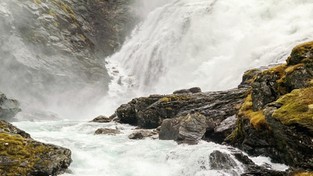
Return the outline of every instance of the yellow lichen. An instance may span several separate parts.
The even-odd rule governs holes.
[[[23,138],[23,136],[6,133],[0,133],[0,156],[7,158],[8,162],[6,163],[0,163],[0,175],[25,175],[29,174],[34,165],[39,162],[42,162],[40,157],[42,154],[50,151],[50,149],[44,145],[34,141],[30,139]]]
[[[295,70],[299,68],[304,66],[303,62],[302,64],[301,62],[300,64],[289,66],[285,69],[285,73],[288,73],[286,74],[291,73]]]
[[[170,96],[166,96],[160,99],[159,101],[161,102],[168,103],[166,102],[176,101],[187,100],[191,98],[187,95],[168,95]]]
[[[32,1],[38,5],[39,4],[41,4],[41,0],[34,0]]]
[[[293,176],[313,176],[313,172],[309,171],[304,171],[306,172],[298,172],[291,175]]]
[[[288,57],[287,61],[288,65],[292,65],[301,63],[312,62],[313,56],[312,58],[313,45],[313,41],[309,41],[311,42],[307,42],[300,44],[293,48],[292,52],[291,53],[290,57]]]
[[[237,114],[241,117],[249,119],[251,124],[256,128],[259,128],[263,126],[267,126],[266,120],[262,110],[258,111],[253,111],[252,106],[252,96],[250,93],[246,98],[239,111],[239,114]]]
[[[298,124],[309,129],[313,131],[313,111],[312,107],[313,101],[313,87],[309,87],[309,88],[300,89],[296,89],[294,90],[290,93],[283,96],[275,102],[279,103],[283,105],[273,113],[273,117],[279,120],[284,124],[288,125],[293,124]]]

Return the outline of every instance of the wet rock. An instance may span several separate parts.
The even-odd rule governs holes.
[[[281,79],[280,78],[280,72],[273,72],[275,73],[269,72],[264,72],[256,76],[255,80],[252,84],[252,92],[253,110],[256,111],[261,110],[265,105],[276,100],[279,96],[280,95],[279,93],[277,80]]]
[[[312,83],[313,77],[312,70],[313,66],[312,59],[312,42],[308,42],[295,47],[287,61],[287,65],[283,64],[266,70],[259,74],[252,85],[252,93],[248,95],[241,107],[238,114],[238,118],[235,130],[228,136],[226,141],[235,146],[245,151],[252,156],[264,155],[269,157],[275,162],[284,163],[288,165],[306,170],[313,170],[313,122],[312,118],[313,90]]]
[[[129,135],[128,138],[131,139],[142,139],[150,137],[154,139],[157,138],[158,132],[156,130],[150,131],[152,130],[138,130],[140,131],[136,131]]]
[[[9,99],[2,93],[0,91],[0,119],[7,120],[12,120],[12,119],[17,113],[21,111],[21,109],[19,107],[19,102],[18,104],[17,100]]]
[[[259,69],[252,69],[247,71],[246,71],[242,77],[242,81],[238,87],[240,88],[245,87],[250,87],[254,81],[254,79],[255,79],[257,75],[261,73],[261,70]]]
[[[207,126],[206,117],[203,115],[199,113],[190,113],[185,116],[177,117],[179,118],[169,119],[165,119],[162,124],[161,127],[160,131],[159,138],[163,140],[174,140],[180,143],[197,144],[199,141],[204,135],[206,131]]]
[[[210,161],[210,165],[212,169],[217,170],[228,170],[232,169],[237,166],[236,162],[232,159],[230,155],[228,154],[223,153],[217,150],[216,150],[212,152],[209,157]]]
[[[144,97],[138,98],[133,100],[127,104],[122,105],[117,109],[116,113],[121,122],[139,126],[141,128],[156,128],[161,125],[162,121],[166,119],[174,118],[180,116],[185,115],[191,112],[198,112],[205,116],[209,118],[214,119],[210,126],[210,130],[214,131],[215,126],[226,118],[235,114],[238,110],[236,107],[242,102],[248,91],[248,90],[244,88],[242,89],[233,89],[228,91],[212,92],[201,93],[193,94],[182,94],[160,95],[156,95],[148,97]]]
[[[54,176],[65,172],[65,171],[69,166],[72,161],[71,158],[71,150],[50,144],[45,144],[34,140],[30,138],[29,134],[23,131],[4,121],[0,121],[0,175],[23,175],[27,176],[44,175],[50,175]]]
[[[148,97],[143,97],[134,99],[130,102],[128,104],[124,104],[119,107],[116,111],[116,115],[121,123],[125,123],[133,125],[137,125],[138,123],[138,119],[140,118],[138,112],[143,110],[163,97],[164,96],[158,95],[152,95]]]
[[[97,117],[90,122],[103,123],[107,123],[112,121],[113,120],[108,117],[101,115]]]
[[[241,176],[257,176],[255,175],[264,176],[284,176],[288,175],[287,171],[278,171],[274,170],[269,167],[263,166],[259,166],[254,163],[249,157],[245,155],[241,152],[236,152],[231,154],[234,156],[235,156],[236,159],[244,165],[244,167],[245,173],[241,174]]]
[[[201,91],[202,93],[201,88],[197,87],[193,87],[189,89],[183,89],[174,91],[173,94],[185,94],[188,93],[186,94],[191,93],[201,93]]]
[[[212,133],[206,133],[206,138],[208,138],[212,141],[219,143],[223,143],[224,139],[227,138],[227,137],[236,127],[237,118],[236,115],[232,115],[234,116],[231,116],[222,121],[219,125],[214,128],[214,132]]]
[[[97,129],[95,132],[95,135],[101,135],[99,134],[110,135],[114,135],[122,133],[120,132],[121,131],[117,129],[103,128],[99,128],[101,129]]]

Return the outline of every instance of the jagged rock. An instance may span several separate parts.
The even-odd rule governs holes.
[[[313,122],[312,118],[313,114],[312,108],[313,100],[313,92],[312,81],[313,77],[312,56],[312,49],[313,42],[308,42],[295,47],[287,61],[287,65],[283,64],[259,73],[252,86],[252,92],[246,99],[239,110],[236,128],[230,136],[228,136],[226,141],[252,155],[264,155],[269,157],[275,162],[283,163],[298,168],[313,170]]]
[[[252,69],[247,71],[246,71],[242,77],[242,81],[238,87],[240,88],[245,87],[250,87],[254,81],[254,79],[255,79],[257,75],[261,73],[261,70],[259,69]]]
[[[115,129],[103,128],[99,128],[101,129],[97,129],[95,132],[95,135],[103,134],[106,135],[114,135],[122,133],[119,131],[121,130]]]
[[[256,111],[261,110],[265,105],[276,100],[280,95],[279,93],[277,80],[281,79],[280,78],[279,72],[274,72],[268,71],[270,72],[263,72],[258,74],[255,80],[252,84],[252,92],[253,110]]]
[[[173,94],[178,94],[193,93],[201,93],[201,91],[202,93],[201,88],[197,87],[193,87],[189,89],[183,89],[174,91]]]
[[[213,121],[222,121],[226,118],[233,115],[237,112],[236,106],[242,102],[248,91],[247,89],[244,88],[240,89],[233,89],[228,91],[212,92],[201,93],[193,94],[182,94],[160,95],[156,95],[147,97],[143,97],[134,99],[130,102],[119,107],[116,111],[117,116],[120,120],[121,123],[128,123],[132,125],[137,125],[142,128],[155,128],[161,125],[162,121],[165,119],[172,118],[187,114],[193,111],[198,112],[205,116],[209,118],[216,119]],[[210,129],[214,131],[215,124]]]
[[[212,152],[209,157],[210,161],[210,165],[212,169],[217,170],[230,170],[236,167],[237,166],[236,162],[232,159],[230,155],[228,154],[223,153],[217,150],[216,150]]]
[[[19,102],[18,104],[17,100],[9,99],[2,93],[0,91],[0,119],[9,120],[13,117],[19,112],[22,110],[19,107]]]
[[[213,141],[219,143],[223,143],[224,139],[236,128],[236,123],[237,119],[236,115],[232,115],[234,116],[231,116],[222,121],[219,125],[214,128],[214,132],[212,133],[208,133],[206,134],[206,138],[208,138]]]
[[[148,130],[138,130],[140,131],[136,131],[129,135],[128,138],[131,139],[143,139],[149,137],[155,138],[155,137],[158,133],[157,131],[153,130],[154,131]]]
[[[139,117],[138,112],[143,110],[163,97],[164,96],[158,95],[150,95],[152,96],[139,98],[134,99],[130,102],[128,104],[124,104],[119,107],[116,111],[116,115],[121,123],[127,123],[133,125],[137,125]]]
[[[197,144],[202,137],[203,137],[205,133],[207,128],[209,125],[205,116],[199,113],[191,113],[177,118],[171,119],[167,119],[163,120],[160,131],[159,138],[163,140],[174,140],[180,143]]]
[[[105,116],[101,115],[97,117],[90,122],[104,123],[107,123],[112,121],[113,120]]]
[[[41,143],[34,140],[30,138],[30,135],[23,131],[4,121],[0,121],[0,175],[22,175],[29,176],[46,175],[50,175],[55,176],[64,172],[69,166],[71,162],[71,150],[54,145]]]

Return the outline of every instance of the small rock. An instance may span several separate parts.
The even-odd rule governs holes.
[[[95,132],[95,135],[103,134],[108,135],[114,135],[122,133],[117,129],[102,128],[99,128],[101,129],[97,129]]]
[[[237,165],[235,161],[233,160],[229,154],[223,153],[219,151],[216,150],[212,152],[209,157],[210,161],[210,165],[212,169],[217,170],[225,170],[223,169],[229,170],[233,168],[237,167]]]
[[[105,116],[101,115],[97,117],[90,122],[102,123],[106,123],[111,122],[111,119]]]
[[[143,139],[149,137],[155,138],[153,136],[157,135],[158,134],[156,130],[153,131],[149,130],[139,130],[141,131],[136,131],[128,136],[129,139]]]

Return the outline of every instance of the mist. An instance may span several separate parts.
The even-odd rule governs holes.
[[[0,75],[0,90],[9,96],[16,99],[21,103],[22,113],[19,114],[18,118],[34,119],[34,117],[43,119],[60,118],[82,119],[88,117],[89,111],[95,102],[106,93],[109,79],[104,66],[104,60],[97,60],[93,59],[90,53],[85,54],[71,50],[71,45],[67,44],[67,40],[60,29],[55,28],[41,23],[54,21],[49,21],[51,17],[46,17],[46,19],[40,19],[40,15],[43,16],[44,12],[35,9],[35,6],[29,2],[22,4],[17,1],[6,0],[1,2],[0,17],[0,40],[1,44],[0,51],[0,62],[1,66]],[[36,13],[39,13],[39,19]]]

